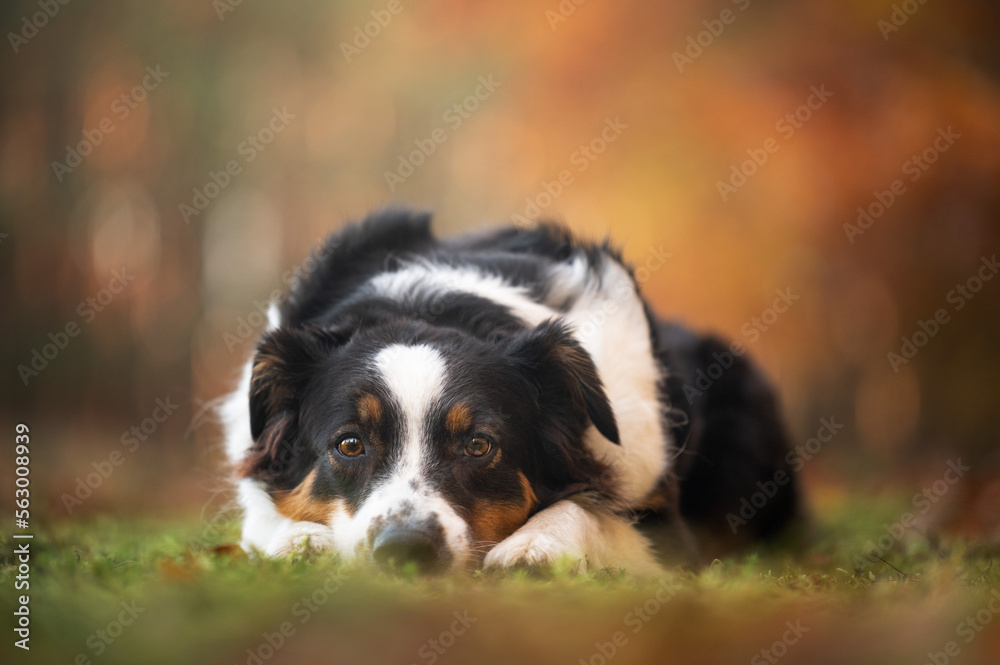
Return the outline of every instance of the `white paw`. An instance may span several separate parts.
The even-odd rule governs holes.
[[[334,533],[329,527],[311,522],[295,522],[294,524],[277,535],[268,545],[265,552],[271,557],[282,557],[307,551],[319,551],[335,549]]]
[[[569,564],[569,572],[578,574],[593,571],[625,569],[633,577],[654,577],[662,573],[646,539],[624,519],[611,515],[591,512],[574,502],[563,500],[539,512],[516,532],[495,546],[484,558],[483,569],[505,569],[519,567],[534,567]]]
[[[559,539],[545,533],[526,531],[519,531],[497,544],[486,556],[483,563],[483,569],[506,569],[520,567],[537,567],[548,566],[558,562],[572,562],[572,572],[583,572],[587,569],[585,556]]]

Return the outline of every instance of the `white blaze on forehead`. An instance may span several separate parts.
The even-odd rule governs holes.
[[[443,391],[446,371],[444,359],[438,351],[426,345],[407,346],[401,345],[392,345],[378,353],[374,360],[374,365],[388,391],[401,411],[401,442],[400,471],[415,473],[419,470],[423,456],[422,450],[429,433],[425,431],[427,415]]]

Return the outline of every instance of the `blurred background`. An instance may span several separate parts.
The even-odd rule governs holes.
[[[314,1],[295,3],[177,0],[170,2],[5,2],[0,15],[6,43],[0,51],[0,298],[3,432],[24,421],[32,427],[37,484],[33,507],[59,519],[103,512],[172,514],[203,509],[218,489],[218,430],[207,406],[231,388],[264,322],[259,310],[282,291],[319,239],[389,202],[433,211],[440,235],[541,217],[559,219],[585,236],[614,238],[640,270],[644,290],[661,314],[744,343],[779,386],[795,443],[805,443],[830,417],[846,426],[805,468],[813,496],[881,487],[891,479],[941,471],[955,455],[972,464],[977,480],[965,485],[977,530],[1000,526],[1000,490],[994,456],[1000,424],[997,396],[1000,283],[987,264],[1000,248],[1000,9],[988,1],[799,3],[786,0],[631,2]],[[780,289],[793,304],[773,310]]]

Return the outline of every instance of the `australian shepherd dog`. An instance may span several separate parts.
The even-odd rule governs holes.
[[[719,340],[658,319],[641,293],[630,266],[610,243],[583,241],[556,224],[491,230],[443,240],[432,235],[429,215],[389,209],[332,235],[314,256],[315,267],[295,281],[286,299],[271,308],[267,329],[246,366],[241,385],[223,406],[227,452],[238,474],[238,496],[244,510],[243,547],[274,557],[310,548],[390,567],[412,565],[422,572],[538,567],[565,560],[576,570],[624,569],[634,575],[654,575],[661,565],[643,525],[669,523],[685,543],[738,543],[776,536],[799,515],[799,492],[774,391],[747,358]],[[775,488],[750,519],[731,519],[760,487]]]

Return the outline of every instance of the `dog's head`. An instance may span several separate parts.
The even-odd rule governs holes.
[[[254,440],[241,473],[262,481],[271,492],[279,511],[291,518],[331,525],[338,550],[348,557],[370,557],[378,563],[414,563],[423,571],[463,569],[480,561],[487,550],[523,525],[534,512],[562,497],[586,490],[610,490],[599,486],[606,469],[583,447],[583,432],[592,424],[608,440],[618,444],[617,423],[592,360],[561,323],[549,322],[510,337],[488,341],[443,328],[412,322],[385,325],[355,333],[329,328],[280,327],[262,337],[254,360],[250,399],[251,432]]]

